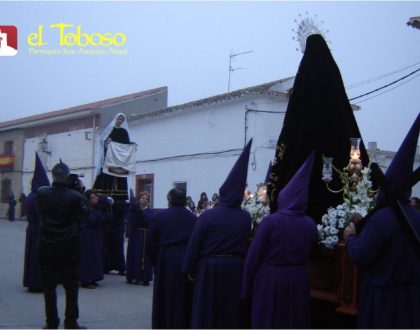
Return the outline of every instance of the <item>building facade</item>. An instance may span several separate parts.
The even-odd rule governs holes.
[[[150,113],[130,117],[129,122],[132,139],[138,144],[136,181],[133,185],[137,191],[148,190],[153,197],[153,207],[167,207],[166,193],[175,186],[185,189],[196,203],[201,193],[205,191],[210,199],[213,193],[217,193],[234,163],[248,141],[253,137],[248,174],[248,188],[255,192],[257,184],[264,181],[270,162],[273,158],[278,136],[282,126],[288,102],[288,92],[293,83],[293,78],[281,80],[176,106]]]
[[[22,176],[22,163],[24,155],[23,149],[24,137],[24,133],[22,129],[16,128],[17,129],[12,129],[5,132],[0,132],[0,158],[0,180],[1,184],[0,197],[0,203],[3,207],[0,208],[0,216],[5,217],[8,209],[9,204],[8,204],[11,193],[17,201],[22,191],[20,183]],[[19,216],[20,212],[20,205],[17,205],[17,209],[16,216]]]
[[[273,158],[276,145],[283,123],[294,77],[284,79],[167,108],[167,88],[164,87],[25,118],[0,124],[0,145],[3,149],[0,158],[1,201],[0,212],[5,215],[8,207],[7,197],[12,190],[17,199],[20,193],[29,194],[35,161],[35,150],[39,154],[50,178],[52,166],[61,160],[70,165],[72,173],[80,174],[87,189],[91,187],[95,179],[95,156],[99,147],[98,138],[103,130],[118,112],[126,113],[130,134],[130,140],[138,144],[136,172],[128,181],[134,192],[150,191],[152,207],[162,208],[167,206],[166,193],[174,187],[182,188],[197,203],[201,193],[205,191],[210,199],[213,193],[217,193],[241,151],[249,140],[253,139],[248,171],[248,188],[255,193],[257,185],[265,180],[270,162]],[[378,162],[385,172],[395,153],[381,150],[374,143],[368,143],[368,150],[371,160]],[[413,196],[420,196],[420,184],[413,188]],[[417,153],[415,166],[420,165],[420,157]]]
[[[0,156],[0,181],[2,185],[0,209],[0,216],[5,215],[8,209],[7,198],[12,191],[16,198],[22,193],[27,195],[30,191],[35,161],[35,152],[38,152],[51,181],[51,169],[60,159],[71,167],[72,172],[83,176],[83,180],[86,186],[90,187],[94,179],[94,158],[95,152],[98,147],[97,138],[103,127],[107,125],[118,112],[123,112],[130,115],[150,112],[167,107],[167,87],[162,87],[143,92],[117,97],[66,109],[46,113],[15,120],[0,123],[0,148],[3,144],[3,152]]]

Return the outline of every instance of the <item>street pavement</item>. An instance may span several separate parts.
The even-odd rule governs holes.
[[[25,239],[26,221],[20,220],[10,221],[0,218],[0,329],[39,329],[45,322],[43,297],[41,293],[30,293],[22,286]],[[152,289],[152,284],[147,287],[140,285],[130,285],[126,283],[125,276],[111,273],[106,275],[103,281],[98,282],[99,286],[95,289],[89,289],[79,288],[79,308],[80,314],[78,323],[91,329],[147,329],[151,327]],[[60,328],[63,328],[64,316],[64,303],[65,297],[63,287],[59,286],[57,290],[59,311],[61,321]]]

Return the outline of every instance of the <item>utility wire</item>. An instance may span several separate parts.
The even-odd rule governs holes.
[[[350,99],[348,100],[350,101],[366,96],[376,92],[390,86],[395,84],[402,80],[403,80],[412,75],[420,71],[420,68],[390,83],[376,89],[366,93]]]
[[[375,77],[359,82],[346,86],[346,90],[352,89],[363,85],[366,84],[388,77],[403,71],[407,69],[411,68],[420,64],[420,62],[418,62],[411,65],[405,67],[388,73]]]
[[[368,98],[354,103],[357,104],[370,100],[388,92],[392,90],[397,88],[398,87],[403,85],[416,78],[420,76],[420,74],[418,74],[410,79],[399,84],[383,92]]]
[[[241,152],[244,148],[238,148],[236,149],[230,149],[218,151],[210,152],[206,152],[190,154],[186,154],[173,156],[162,157],[160,158],[141,160],[137,160],[136,163],[144,163],[162,161],[169,160],[182,159],[182,160],[201,157],[202,158],[214,158],[214,156],[223,155],[229,156],[236,155]]]

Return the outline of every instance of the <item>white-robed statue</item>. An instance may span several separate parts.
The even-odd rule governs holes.
[[[96,164],[97,177],[93,186],[93,191],[97,194],[110,196],[117,201],[124,201],[128,199],[127,177],[135,173],[136,161],[135,157],[136,155],[137,144],[130,141],[129,129],[126,120],[126,116],[122,113],[118,113],[107,127],[103,131],[99,139],[99,146],[97,147]]]

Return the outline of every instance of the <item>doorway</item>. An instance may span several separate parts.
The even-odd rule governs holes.
[[[139,175],[136,175],[136,197],[137,197],[139,193],[145,191],[149,193],[150,197],[150,208],[153,208],[154,202],[154,174],[143,174]]]

